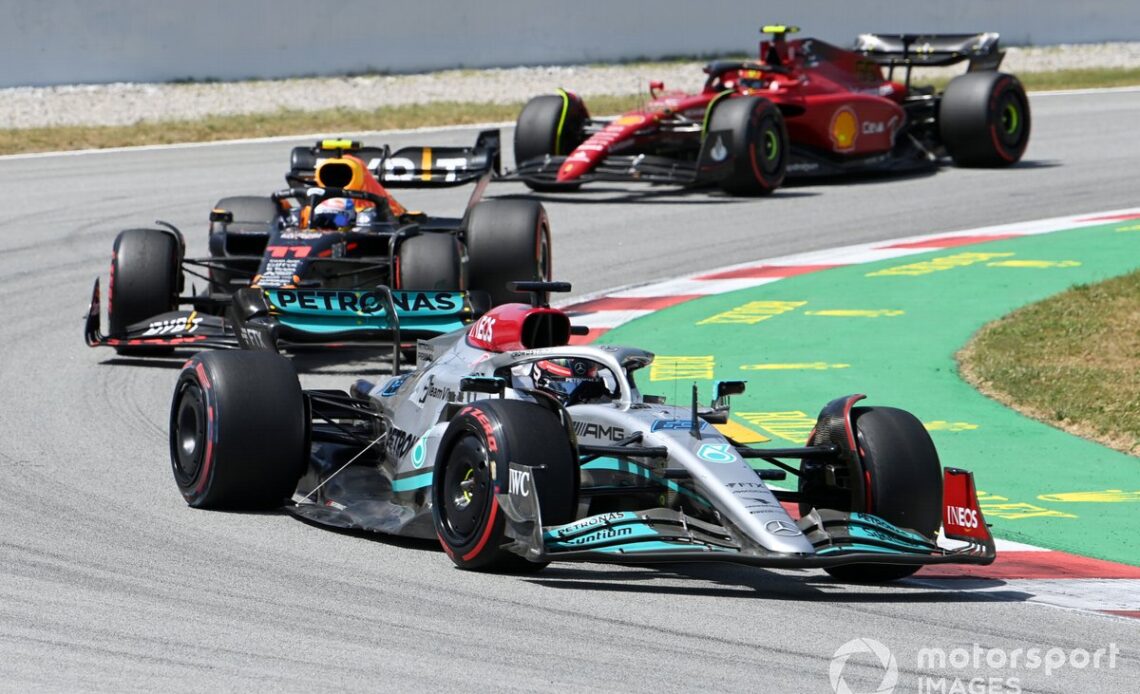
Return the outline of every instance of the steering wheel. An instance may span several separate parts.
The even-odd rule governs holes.
[[[565,405],[567,407],[603,397],[613,398],[614,396],[600,379],[596,380],[585,381],[574,390],[567,398]]]

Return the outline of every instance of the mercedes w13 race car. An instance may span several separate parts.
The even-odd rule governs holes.
[[[108,335],[101,334],[99,280],[95,282],[85,333],[89,346],[110,346],[125,354],[167,353],[173,348],[238,348],[243,338],[229,315],[235,290],[252,287],[261,291],[268,308],[260,318],[274,325],[273,338],[280,345],[341,346],[388,341],[392,333],[368,318],[371,312],[386,310],[383,298],[391,299],[406,339],[440,334],[467,325],[491,305],[512,300],[506,282],[520,278],[549,279],[551,258],[549,221],[541,203],[522,200],[480,201],[492,172],[498,169],[499,132],[484,131],[473,147],[406,147],[395,152],[346,140],[327,140],[294,149],[286,179],[290,187],[267,196],[223,197],[210,214],[208,258],[186,257],[184,235],[172,225],[122,231],[115,240],[108,292]],[[475,183],[464,217],[439,217],[406,210],[386,188],[450,186]]]
[[[613,120],[592,119],[583,100],[569,91],[533,98],[520,113],[515,130],[516,171],[509,175],[537,190],[571,190],[590,180],[613,180],[684,184],[717,183],[730,192],[745,194],[767,193],[779,186],[786,177],[833,176],[856,172],[890,172],[930,168],[948,157],[958,166],[995,167],[1019,162],[1031,133],[1028,99],[1016,76],[997,72],[1003,57],[995,32],[972,35],[862,34],[851,51],[814,39],[786,40],[797,27],[765,26],[772,39],[761,42],[759,61],[714,61],[705,66],[706,82],[700,93],[667,92],[660,82],[651,83],[648,103]],[[968,61],[968,72],[952,79],[943,91],[911,83],[912,68],[946,66]]]
[[[416,368],[374,381],[358,380],[346,391],[301,389],[290,361],[268,351],[202,352],[185,364],[174,390],[170,422],[170,453],[175,482],[189,506],[202,508],[248,509],[284,506],[290,513],[314,524],[420,538],[437,538],[452,561],[461,568],[494,571],[536,571],[552,561],[631,562],[731,562],[778,568],[821,568],[844,579],[884,581],[905,577],[928,563],[992,563],[996,553],[969,472],[942,467],[929,435],[914,415],[890,407],[856,407],[861,395],[844,396],[825,405],[806,447],[751,449],[722,434],[716,425],[727,421],[731,396],[744,392],[743,382],[718,382],[711,407],[700,407],[695,385],[691,403],[679,407],[640,390],[634,375],[653,361],[653,354],[633,347],[569,345],[571,334],[583,334],[563,311],[548,307],[547,292],[569,290],[566,283],[520,282],[515,287],[532,293],[532,302],[498,305],[466,329],[419,343]],[[787,488],[768,485],[789,475],[797,480]],[[939,532],[957,547],[940,545]]]

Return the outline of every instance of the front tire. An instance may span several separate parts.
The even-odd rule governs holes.
[[[171,232],[155,229],[128,229],[119,233],[114,244],[110,275],[108,318],[110,334],[114,337],[125,335],[130,326],[177,309],[182,249],[178,240]],[[171,350],[167,348],[116,347],[116,351],[122,354],[152,353]]]
[[[494,305],[521,301],[522,297],[507,288],[507,282],[523,280],[549,280],[552,275],[552,262],[549,221],[544,207],[539,203],[529,200],[496,200],[480,202],[471,209],[466,223],[465,238],[468,260],[468,288],[488,292]]]
[[[1021,159],[1028,143],[1031,122],[1028,100],[1021,84],[1015,76],[994,72],[979,72],[961,75],[951,80],[942,96],[939,109],[939,130],[944,146],[956,165],[964,167],[997,167],[1010,165]]]
[[[551,155],[558,156],[569,154],[585,139],[584,128],[588,115],[585,105],[576,95],[565,93],[534,97],[525,105],[516,122],[514,141],[514,150],[516,166],[526,161]],[[544,192],[576,190],[579,186],[570,184],[548,185],[531,181],[524,181],[532,190]]]
[[[544,526],[573,521],[576,512],[579,480],[577,460],[567,434],[556,414],[536,404],[521,401],[496,399],[482,401],[462,409],[450,423],[443,437],[435,466],[432,490],[433,518],[441,545],[455,564],[462,569],[498,572],[525,572],[541,570],[546,564],[532,562],[504,549],[506,520],[495,498],[496,491],[505,492],[508,487],[510,462],[531,467],[529,487],[538,497]]]
[[[461,254],[457,239],[451,233],[425,233],[405,240],[400,244],[398,251],[398,275],[396,285],[400,290],[417,291],[453,291],[467,288],[462,273]]]
[[[933,540],[937,535],[941,523],[942,503],[942,470],[934,444],[922,423],[912,414],[903,410],[889,407],[853,408],[851,415],[865,474],[869,476],[869,507],[865,498],[855,510],[873,514],[899,527],[914,530]],[[911,576],[920,566],[881,564],[853,564],[825,569],[828,573],[842,580],[857,582],[887,582]]]
[[[187,504],[196,508],[247,510],[278,507],[292,494],[307,462],[307,419],[304,398],[293,366],[286,358],[268,352],[203,352],[189,360],[178,378],[172,402],[170,421],[170,455],[175,481]]]
[[[714,106],[707,128],[708,136],[717,131],[728,131],[732,133],[731,154],[732,161],[730,173],[720,184],[723,190],[733,195],[746,196],[766,195],[778,188],[784,181],[790,144],[783,117],[778,108],[769,100],[757,97],[724,97]]]

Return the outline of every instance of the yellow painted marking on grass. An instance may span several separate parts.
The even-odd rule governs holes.
[[[987,493],[979,490],[978,495],[979,504],[984,516],[988,518],[999,518],[1005,520],[1020,520],[1030,518],[1054,517],[1059,518],[1078,518],[1073,514],[1049,509],[1024,502],[1012,502],[1006,497]]]
[[[824,310],[810,311],[805,312],[806,315],[828,317],[851,317],[870,318],[893,317],[904,315],[904,311],[895,309],[822,309]]]
[[[935,420],[933,421],[924,423],[925,428],[929,431],[939,431],[956,432],[977,430],[979,425],[963,422],[953,422],[942,420]]]
[[[968,266],[991,261],[996,259],[1014,256],[1016,254],[1010,252],[1000,253],[987,253],[967,252],[894,267],[867,273],[866,277],[893,276],[919,276]]]
[[[744,324],[751,325],[794,310],[799,307],[805,305],[806,301],[753,301],[697,322],[697,325],[714,324]]]
[[[714,427],[722,434],[740,443],[744,444],[765,443],[770,441],[771,439],[750,428],[731,419],[723,424],[715,424]]]
[[[650,366],[650,381],[688,380],[693,379],[713,379],[715,360],[713,355],[703,355],[701,356],[657,356]]]
[[[805,444],[816,423],[816,419],[801,411],[779,411],[775,412],[739,412],[734,415],[774,436],[801,445]]]
[[[1140,231],[1140,224],[1135,224],[1116,228],[1114,231],[1118,233],[1123,232],[1127,232]]]
[[[772,363],[750,364],[742,365],[740,368],[747,371],[755,370],[757,371],[777,370],[824,370],[849,368],[851,364],[841,363],[829,363],[821,361],[815,362],[789,363]]]
[[[431,168],[432,170],[432,162],[431,147],[425,147],[422,149],[421,164],[421,169],[423,169],[423,173],[421,175],[421,180],[426,181],[431,181],[432,177]]]
[[[986,267],[1017,268],[1024,268],[1043,269],[1076,267],[1082,264],[1078,261],[1067,260],[1061,261],[1035,260],[1006,260],[988,263]]]
[[[1140,502],[1140,491],[1128,491],[1117,489],[1108,489],[1110,490],[1062,493],[1040,495],[1036,498],[1043,501],[1054,502],[1114,503]]]

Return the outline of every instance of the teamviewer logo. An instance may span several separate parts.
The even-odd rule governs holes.
[[[829,669],[829,677],[831,686],[835,694],[892,694],[898,680],[898,671],[896,659],[888,648],[879,641],[868,638],[858,638],[849,641],[838,648],[834,654]],[[884,671],[877,686],[871,689],[852,689],[844,677],[844,671],[850,657],[869,653]]]

